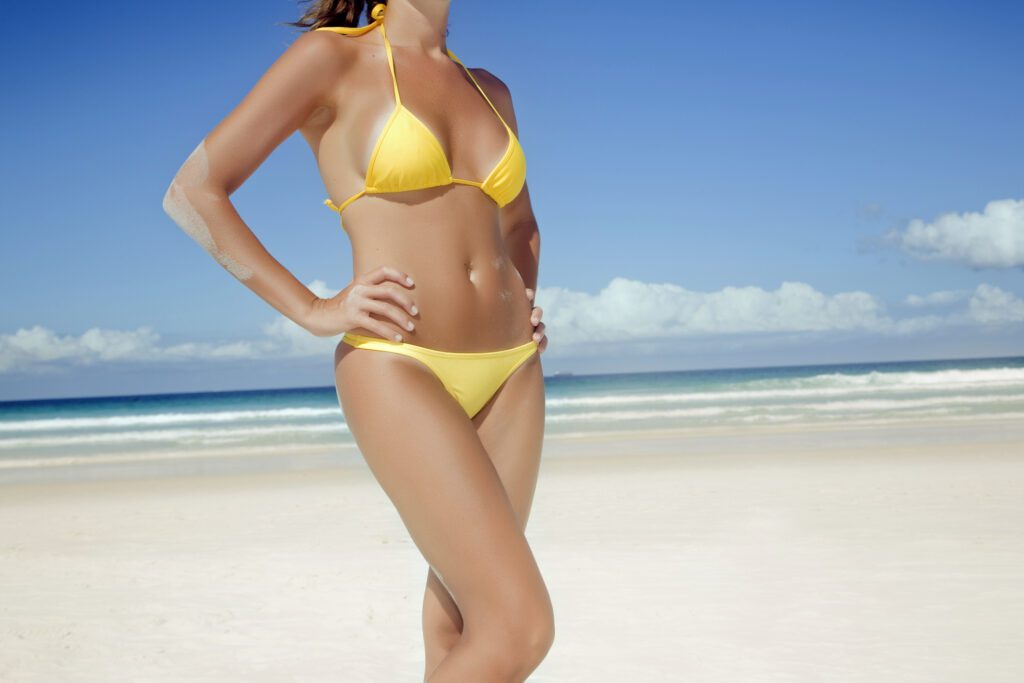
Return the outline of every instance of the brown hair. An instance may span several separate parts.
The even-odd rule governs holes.
[[[368,22],[373,21],[372,13],[377,5],[386,5],[386,0],[308,0],[305,12],[297,22],[286,22],[290,25],[306,28],[311,30],[325,26],[354,27],[358,25],[360,16],[364,11]]]

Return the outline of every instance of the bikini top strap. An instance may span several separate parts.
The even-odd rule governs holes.
[[[492,102],[471,72],[456,56],[449,48],[447,52],[450,57],[463,68],[481,94],[504,125],[508,128],[508,125],[498,110]]]
[[[379,20],[379,26],[383,39],[387,56],[388,63],[393,83],[393,89],[396,102],[396,106],[401,105],[401,101],[399,91],[395,70],[394,61],[391,45],[387,37],[383,21]],[[384,5],[378,5],[375,7],[384,7]]]
[[[391,45],[387,38],[383,20],[386,8],[386,4],[380,3],[375,5],[371,13],[373,21],[363,26],[352,27],[325,26],[314,30],[324,30],[346,35],[362,35],[379,27],[383,38],[390,72],[392,79],[396,104],[401,104]]]

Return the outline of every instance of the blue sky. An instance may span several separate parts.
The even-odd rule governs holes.
[[[454,0],[448,44],[465,63],[494,71],[512,90],[542,242],[539,302],[545,309],[549,341],[544,371],[600,372],[1024,354],[1024,103],[1021,5],[1007,2],[713,3],[473,3]],[[184,158],[299,34],[281,23],[299,16],[296,2],[73,3],[55,17],[24,3],[7,10],[2,28],[5,174],[0,212],[0,399],[331,384],[332,341],[305,336],[221,268],[162,213],[161,196]],[[231,198],[266,247],[302,281],[331,294],[351,281],[351,255],[305,142],[296,133]]]

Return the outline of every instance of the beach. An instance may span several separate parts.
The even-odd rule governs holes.
[[[6,190],[0,227],[0,683],[419,683],[425,679],[424,590],[432,586],[430,617],[462,621],[440,590],[456,588],[469,625],[462,639],[432,623],[431,665],[447,646],[476,649],[496,668],[528,668],[505,653],[547,639],[510,511],[522,524],[554,608],[554,641],[529,683],[1024,683],[1024,164],[1024,87],[1023,3],[454,3],[448,0],[362,2],[62,4],[13,3],[6,7]],[[431,571],[408,529],[416,533],[443,576]],[[371,459],[405,517],[366,464],[359,441]],[[627,29],[602,42],[611,21]]]
[[[541,473],[527,534],[551,593],[556,615],[555,645],[530,681],[1017,681],[1024,666],[1024,431],[1020,419],[978,418],[973,420],[708,427],[567,435],[546,438]],[[227,468],[13,483],[0,486],[0,679],[15,681],[182,681],[422,681],[421,603],[427,568],[388,499],[360,459],[316,457],[304,468]]]

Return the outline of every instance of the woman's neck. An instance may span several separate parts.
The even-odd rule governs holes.
[[[447,53],[446,36],[450,4],[450,0],[388,0],[383,21],[387,32],[389,42],[396,46],[413,47],[429,53],[438,53],[445,57]]]

